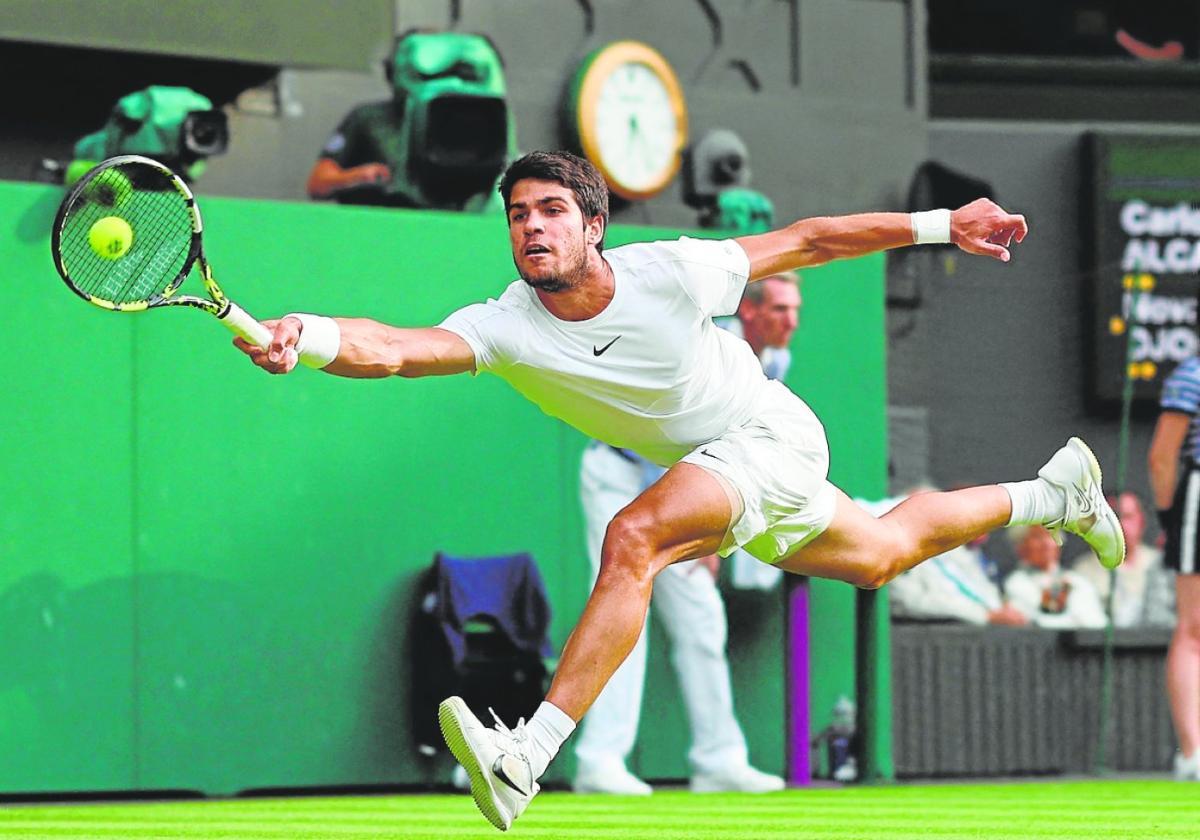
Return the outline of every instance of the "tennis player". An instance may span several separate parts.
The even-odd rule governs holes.
[[[656,574],[672,563],[741,547],[761,560],[797,574],[831,578],[866,588],[878,587],[920,562],[1003,525],[1036,524],[1080,535],[1110,568],[1124,559],[1123,531],[1101,491],[1099,466],[1085,443],[1072,437],[1030,481],[916,495],[877,520],[827,481],[829,455],[823,427],[809,407],[784,386],[768,379],[747,343],[715,327],[711,317],[734,313],[747,284],[778,273],[913,244],[952,243],[968,253],[1009,261],[1009,246],[1027,235],[1026,221],[983,198],[955,210],[814,217],[771,232],[721,241],[689,239],[635,244],[602,251],[608,218],[607,185],[590,163],[567,153],[534,152],[512,163],[502,180],[511,249],[519,277],[497,299],[463,307],[434,328],[400,329],[370,320],[295,314],[267,323],[275,337],[266,351],[234,341],[256,364],[273,373],[288,373],[299,354],[330,373],[349,377],[420,376],[489,371],[501,377],[543,410],[591,436],[671,469],[611,520],[603,546],[600,573],[578,624],[568,640],[547,697],[527,724],[484,726],[456,696],[444,701],[438,713],[449,746],[467,771],[477,806],[496,827],[506,830],[539,790],[537,780],[639,638]]]

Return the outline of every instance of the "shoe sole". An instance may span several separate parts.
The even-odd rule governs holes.
[[[439,725],[445,741],[455,758],[468,774],[472,796],[478,809],[488,821],[501,831],[506,831],[508,827],[495,803],[495,791],[487,775],[487,771],[480,765],[463,732],[459,716],[460,712],[470,712],[465,703],[455,696],[442,702],[439,706],[438,713]]]
[[[1081,439],[1073,436],[1067,443],[1075,445],[1076,449],[1084,455],[1088,463],[1089,471],[1098,486],[1103,487],[1103,474],[1098,460],[1088,445]],[[1120,528],[1120,521],[1104,496],[1100,494],[1104,507],[1118,524],[1117,532],[1120,548],[1119,559],[1112,565],[1105,564],[1096,551],[1096,556],[1107,569],[1115,568],[1123,563],[1126,555],[1126,546],[1123,532]]]

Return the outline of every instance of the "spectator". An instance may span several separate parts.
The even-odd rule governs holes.
[[[1112,619],[1115,627],[1174,626],[1174,594],[1171,578],[1162,566],[1162,551],[1143,542],[1146,521],[1143,506],[1137,494],[1127,491],[1109,501],[1117,511],[1126,540],[1127,552],[1125,562],[1115,569],[1116,586],[1112,598]],[[1103,603],[1109,598],[1110,571],[1101,566],[1094,553],[1089,550],[1077,557],[1069,566],[1089,580]]]
[[[1005,579],[1004,590],[1009,603],[1024,614],[1029,621],[1038,626],[1053,629],[1096,629],[1105,627],[1107,621],[1099,596],[1086,578],[1076,572],[1063,570],[1060,566],[1061,549],[1050,532],[1040,526],[1020,526],[1010,528],[1007,532],[1019,559],[1019,566]]]
[[[668,566],[656,577],[651,604],[667,633],[693,740],[687,757],[693,772],[690,788],[698,792],[731,791],[762,793],[783,789],[783,779],[750,766],[744,736],[734,713],[731,682],[726,650],[727,628],[724,603],[715,582],[718,559],[715,555]],[[646,795],[653,790],[628,770],[625,761],[636,740],[646,667],[646,630],[586,715],[576,745],[578,767],[572,785],[577,792]],[[665,472],[632,452],[594,441],[584,453],[581,472],[581,499],[584,507],[587,542],[593,573],[598,573],[604,533],[612,517]],[[798,274],[786,271],[747,288],[729,330],[747,341],[769,378],[783,378],[791,361],[788,345],[796,328],[801,304]],[[778,577],[779,570],[767,566],[765,571]],[[750,557],[749,564],[766,565]]]
[[[977,625],[989,624],[1019,626],[1028,625],[1029,619],[1024,613],[1005,602],[1001,591],[989,573],[991,565],[983,550],[987,535],[931,559],[896,578],[889,586],[892,617],[921,620],[952,620]]]

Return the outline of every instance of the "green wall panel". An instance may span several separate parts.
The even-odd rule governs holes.
[[[416,578],[438,550],[467,555],[528,550],[537,558],[554,606],[553,641],[561,647],[587,596],[588,576],[577,491],[582,436],[544,415],[493,377],[353,382],[303,371],[288,377],[264,376],[228,346],[229,333],[209,317],[189,310],[113,316],[73,300],[55,277],[47,255],[47,232],[59,194],[46,187],[0,183],[0,265],[21,284],[12,323],[36,323],[46,340],[16,342],[1,362],[5,504],[0,515],[0,790],[196,789],[211,793],[280,786],[443,782],[450,765],[417,758],[410,742],[406,637]],[[207,251],[226,290],[260,318],[291,309],[374,316],[407,326],[435,323],[458,305],[498,293],[513,274],[501,218],[201,198]],[[821,412],[851,491],[870,492],[868,476],[883,477],[882,263],[867,261],[811,272],[793,383]],[[731,652],[736,699],[755,760],[766,769],[783,770],[783,608],[780,594],[730,595]],[[659,638],[654,647],[639,769],[656,779],[685,776],[686,724]],[[852,622],[834,610],[828,635],[852,637]],[[665,232],[614,228],[612,244]],[[550,776],[561,780],[572,767],[569,746]]]
[[[5,320],[13,332],[0,362],[0,661],[0,791],[132,786],[136,778],[136,763],[130,747],[134,732],[134,557],[131,549],[130,454],[133,407],[130,366],[134,346],[129,322],[105,323],[64,295],[48,256],[48,229],[58,197],[41,186],[3,185],[0,189],[0,268],[5,284]]]

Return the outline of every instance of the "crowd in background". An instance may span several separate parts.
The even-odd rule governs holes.
[[[1038,526],[1007,528],[999,535],[989,535],[933,558],[900,576],[889,586],[892,617],[901,620],[961,622],[974,625],[1034,626],[1055,629],[1098,629],[1106,626],[1110,599],[1113,624],[1117,628],[1168,627],[1175,625],[1173,573],[1163,567],[1161,547],[1146,542],[1146,513],[1136,493],[1124,492],[1110,501],[1120,517],[1128,548],[1126,561],[1112,572],[1102,567],[1090,549],[1062,562],[1063,548],[1053,534]],[[993,542],[1006,539],[1014,559],[1008,563]],[[899,498],[876,504],[877,514],[903,499]]]

